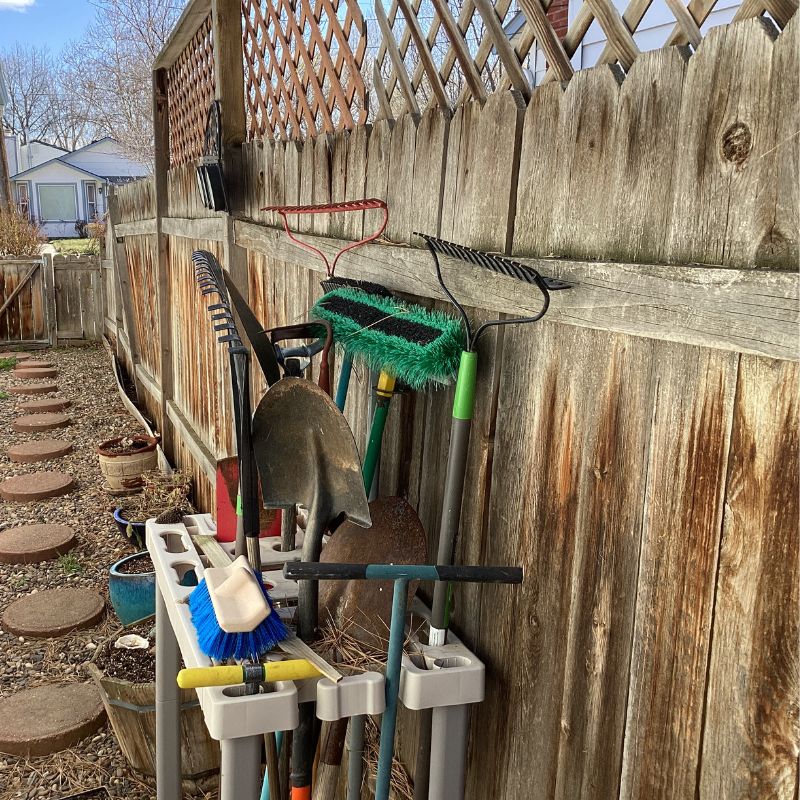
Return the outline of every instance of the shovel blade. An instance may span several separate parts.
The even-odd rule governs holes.
[[[371,523],[356,444],[346,420],[329,396],[311,381],[289,377],[279,381],[269,389],[260,402],[253,417],[252,442],[261,483],[264,506],[285,507],[295,504],[301,504],[329,523],[342,515],[360,527],[369,527]]]

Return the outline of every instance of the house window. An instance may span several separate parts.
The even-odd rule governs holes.
[[[97,206],[97,189],[95,184],[87,182],[85,184],[85,192],[87,221],[91,222],[97,219],[98,215]]]
[[[16,183],[16,192],[17,206],[20,213],[25,217],[30,218],[30,206],[29,187],[28,183]]]
[[[77,193],[75,184],[38,184],[39,215],[42,221],[77,221]]]

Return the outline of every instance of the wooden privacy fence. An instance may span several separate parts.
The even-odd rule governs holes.
[[[47,255],[39,259],[15,260],[0,260],[0,343],[57,345],[82,340],[98,340],[103,333],[102,317],[105,304],[100,278],[100,267],[97,257]]]
[[[47,332],[44,297],[45,272],[43,259],[1,259],[0,264],[0,343],[28,343],[47,341]]]
[[[177,33],[155,64],[156,178],[119,188],[113,199],[106,324],[171,457],[195,476],[201,508],[213,509],[215,460],[233,452],[227,367],[193,278],[190,252],[201,247],[218,255],[266,327],[302,320],[321,293],[322,264],[287,241],[276,218],[259,207],[381,196],[390,207],[388,238],[343,257],[338,275],[373,280],[430,306],[447,308],[414,229],[513,256],[573,285],[555,296],[546,320],[534,326],[495,332],[481,344],[476,412],[458,557],[462,563],[516,563],[526,568],[521,588],[461,587],[456,596],[455,627],[487,663],[487,698],[472,714],[468,798],[585,798],[793,798],[798,784],[799,597],[798,496],[798,89],[800,26],[790,7],[781,33],[763,16],[712,30],[692,54],[674,47],[637,55],[626,75],[607,63],[524,93],[507,88],[459,103],[452,112],[440,105],[313,138],[243,141],[247,131],[237,3],[190,4]],[[224,158],[233,209],[218,215],[201,208],[191,161],[170,162],[170,118],[162,90],[169,68],[210,12],[216,97],[222,101]],[[417,509],[435,549],[453,389],[399,395],[392,404],[380,470],[380,492],[403,494]],[[538,309],[536,293],[502,277],[445,258],[445,278],[476,320]],[[302,235],[329,254],[373,225],[357,214],[293,219]],[[368,375],[357,369],[346,414],[361,448],[367,430]],[[417,721],[403,713],[398,747],[406,767],[413,768]],[[254,374],[256,398],[265,387]],[[706,12],[689,4],[696,21]]]

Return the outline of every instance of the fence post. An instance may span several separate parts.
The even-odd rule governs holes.
[[[241,146],[245,139],[244,76],[242,41],[242,5],[240,0],[212,0],[212,20],[215,85],[215,98],[220,101],[221,121],[221,142],[223,165],[226,177],[226,187],[232,212],[241,210],[244,202],[244,183],[242,179],[242,159]]]
[[[114,230],[114,255],[115,277],[120,289],[120,294],[124,327],[128,343],[128,350],[132,367],[132,373],[131,377],[138,390],[138,380],[136,374],[136,366],[140,361],[138,338],[133,310],[133,300],[131,292],[129,266],[123,237],[116,236],[116,230]],[[114,229],[120,220],[119,203],[116,193],[110,192],[108,198],[109,218]]]
[[[174,432],[172,423],[167,414],[167,407],[174,394],[172,339],[172,298],[167,259],[167,239],[163,231],[163,218],[166,214],[168,198],[167,175],[170,164],[169,141],[169,125],[166,68],[153,70],[152,82],[154,141],[155,232],[154,237],[156,256],[158,311],[159,322],[160,370],[159,380],[161,389],[160,418],[161,445],[167,455],[174,460]]]
[[[225,216],[225,228],[223,246],[224,261],[243,296],[248,300],[247,251],[235,244],[233,232],[233,215],[243,210],[245,196],[242,163],[242,145],[245,139],[244,74],[242,51],[242,6],[240,0],[212,0],[213,38],[215,73],[215,98],[220,101],[221,119],[221,147],[227,193],[231,207]]]
[[[50,346],[57,346],[57,326],[55,292],[56,290],[55,282],[54,259],[53,254],[49,253],[44,255],[43,267],[44,272],[43,276],[44,280],[47,324],[47,335]]]
[[[245,200],[245,183],[243,171],[242,145],[246,137],[244,95],[244,71],[242,49],[242,4],[240,0],[212,0],[212,14],[215,79],[215,98],[220,101],[221,123],[221,150],[227,195],[230,207],[224,215],[223,252],[223,262],[245,300],[249,302],[249,290],[247,250],[235,244],[234,231],[234,217],[243,211]]]

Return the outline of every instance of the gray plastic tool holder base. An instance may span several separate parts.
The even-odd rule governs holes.
[[[400,689],[400,699],[407,708],[414,710],[465,705],[483,701],[485,688],[485,667],[478,657],[459,640],[452,631],[448,631],[446,644],[438,647],[429,646],[421,643],[416,635],[411,638],[417,649],[418,657],[424,660],[425,668],[416,665],[407,654],[403,655]],[[416,597],[412,606],[413,615],[430,620],[430,610]]]
[[[243,695],[243,686],[215,687],[197,690],[210,736],[215,739],[237,738],[295,728],[298,723],[297,705],[302,702],[316,701],[318,718],[331,721],[356,715],[382,713],[385,707],[384,678],[379,672],[368,672],[347,677],[336,683],[326,678],[276,683],[272,692],[255,695]],[[186,600],[194,587],[181,587],[180,582],[188,572],[193,570],[199,582],[203,577],[203,563],[189,534],[214,535],[216,527],[208,514],[185,516],[184,524],[158,525],[151,519],[147,524],[147,545],[153,561],[159,588],[163,595],[170,622],[187,666],[210,666],[213,662],[200,651]],[[297,601],[297,583],[283,578],[282,565],[288,560],[300,558],[300,547],[286,554],[270,547],[277,539],[262,540],[262,576],[273,599],[277,601]],[[269,569],[273,565],[279,565],[280,569]]]
[[[482,702],[485,689],[485,668],[481,660],[464,645],[452,631],[448,631],[446,645],[433,647],[421,643],[416,635],[410,637],[426,667],[417,666],[405,653],[402,662],[400,701],[411,710],[463,705]],[[356,711],[358,707],[375,708],[376,677],[380,679],[381,692],[384,678],[378,673],[367,673],[363,675],[347,677],[337,684],[348,699],[333,700],[329,679],[322,679],[317,687],[317,702],[323,701],[317,715],[320,719],[331,720],[364,713],[376,714],[381,711]],[[288,561],[300,560],[303,534],[298,530],[295,550],[281,553],[279,537],[265,537],[260,540],[264,580],[273,587],[268,589],[275,600],[297,600],[297,584],[282,577],[282,565]],[[184,519],[187,525],[195,532],[214,534],[215,526],[209,515],[195,515]],[[414,599],[411,610],[414,615],[429,621],[431,612],[418,597]],[[361,677],[366,677],[364,688],[365,697],[356,701],[354,691],[348,684],[358,684]],[[302,682],[300,702],[314,699],[312,686],[307,682]],[[233,554],[234,543],[222,543],[222,547]],[[270,565],[281,565],[278,570],[269,569]],[[320,699],[320,686],[325,697]]]
[[[257,737],[269,732],[294,729],[298,723],[298,702],[316,700],[318,718],[331,721],[346,717],[382,713],[385,707],[384,680],[380,673],[368,672],[334,682],[325,678],[275,683],[271,692],[246,696],[241,686],[203,688],[197,692],[210,735],[222,743],[221,800],[245,800],[258,781],[249,775],[258,759]],[[147,547],[153,561],[159,595],[184,661],[187,667],[210,666],[212,662],[200,651],[186,600],[194,587],[181,585],[187,573],[194,572],[199,582],[203,578],[204,564],[189,534],[215,535],[215,526],[209,515],[193,515],[184,518],[184,524],[157,525],[152,519],[147,522]],[[403,656],[400,693],[401,702],[409,709],[448,709],[482,701],[484,694],[484,664],[452,634],[448,633],[447,643],[441,647],[429,647],[414,639],[418,654],[427,668],[415,665],[407,655]],[[297,583],[283,579],[282,566],[287,560],[300,557],[300,547],[286,554],[273,547],[278,541],[262,540],[263,576],[274,599],[292,602],[297,596]],[[429,611],[418,599],[411,607],[415,615],[428,619]],[[159,800],[178,800],[168,791],[159,792]]]

